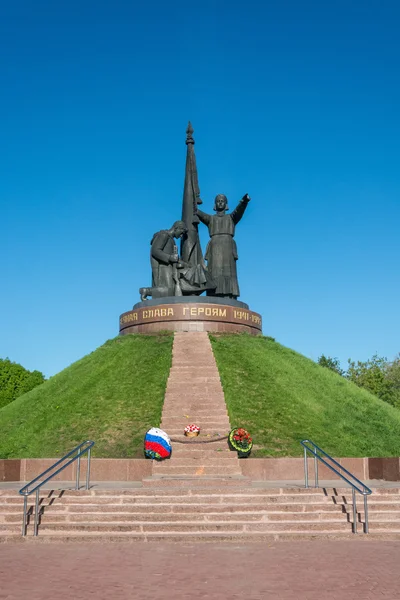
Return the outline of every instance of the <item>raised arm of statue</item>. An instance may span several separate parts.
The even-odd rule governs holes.
[[[247,207],[249,200],[250,202],[250,198],[248,194],[247,193],[239,202],[237,206],[232,212],[230,215],[235,225],[240,221]]]
[[[198,209],[197,209],[196,213],[202,223],[208,226],[210,222],[211,216]]]
[[[163,263],[167,264],[171,264],[172,262],[177,262],[178,258],[176,261],[171,261],[171,254],[165,252],[164,248],[170,239],[170,237],[167,231],[159,231],[154,237],[152,243],[151,250],[151,254],[153,258]]]

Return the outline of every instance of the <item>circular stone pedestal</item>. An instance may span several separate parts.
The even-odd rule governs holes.
[[[241,332],[247,332],[254,335],[262,334],[262,316],[249,310],[247,304],[232,299],[207,296],[202,297],[192,296],[168,297],[140,302],[135,305],[132,310],[124,313],[120,316],[120,326],[119,331],[120,335],[132,333],[153,333],[165,330],[176,331]]]

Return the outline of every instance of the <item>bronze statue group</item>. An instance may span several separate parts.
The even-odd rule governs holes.
[[[220,194],[215,197],[214,210],[216,214],[211,215],[199,210],[196,205],[193,212],[195,222],[201,222],[208,227],[210,238],[204,258],[200,257],[194,264],[183,260],[179,255],[175,239],[182,239],[182,244],[190,241],[188,228],[184,221],[176,221],[169,230],[163,230],[154,234],[151,243],[150,257],[152,272],[152,286],[140,288],[139,293],[143,302],[149,296],[156,298],[187,295],[196,295],[205,291],[208,296],[226,297],[235,299],[240,295],[237,275],[236,262],[238,258],[236,243],[234,239],[235,227],[242,217],[250,200],[248,193],[240,200],[236,208],[231,213],[227,213],[228,207],[226,195]]]

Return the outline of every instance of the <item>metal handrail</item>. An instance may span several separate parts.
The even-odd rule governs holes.
[[[364,507],[365,521],[363,530],[365,534],[369,534],[368,509],[368,505],[367,500],[368,496],[372,494],[372,490],[367,486],[327,453],[310,440],[307,439],[300,442],[304,449],[304,462],[305,484],[305,488],[309,489],[308,480],[308,452],[314,456],[314,465],[315,487],[319,487],[318,472],[318,461],[322,462],[328,468],[351,486],[352,490],[353,516],[353,520],[352,527],[353,533],[357,533],[357,516],[356,491],[362,495],[364,499]],[[321,456],[317,453],[320,453],[339,468],[336,468],[330,464]],[[347,474],[353,481],[346,477],[343,472]],[[307,444],[313,445],[311,449]]]
[[[86,482],[85,489],[89,490],[90,474],[90,469],[91,449],[95,443],[94,441],[85,441],[80,444],[27,484],[20,489],[19,493],[24,496],[23,520],[22,527],[22,536],[26,536],[27,524],[27,499],[30,494],[36,492],[35,505],[34,532],[34,536],[38,536],[39,514],[39,491],[42,486],[62,471],[68,466],[77,460],[76,484],[75,489],[79,491],[80,483],[80,465],[81,457],[87,453],[87,461]],[[30,490],[31,486],[41,479],[64,461],[71,456],[73,456],[70,460]]]

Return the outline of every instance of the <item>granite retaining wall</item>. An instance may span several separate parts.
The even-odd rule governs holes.
[[[254,480],[266,480],[270,481],[289,480],[302,480],[304,476],[304,467],[303,458],[249,458],[239,460],[242,473]],[[91,481],[139,481],[152,475],[152,461],[144,459],[109,459],[93,458],[91,466]],[[395,457],[385,458],[341,458],[337,459],[341,464],[357,477],[362,480],[373,480],[400,481],[400,457]],[[0,481],[29,481],[51,466],[57,459],[0,459]],[[56,480],[69,481],[76,479],[76,461],[54,479]],[[319,479],[334,479],[338,477],[323,465],[319,464]],[[86,471],[86,460],[82,458],[81,469],[81,480],[83,481]],[[309,471],[310,483],[314,477],[313,466],[313,460],[309,458]]]

